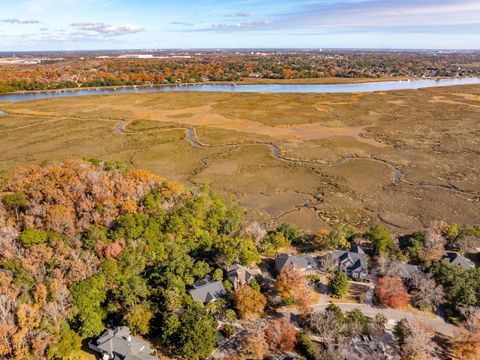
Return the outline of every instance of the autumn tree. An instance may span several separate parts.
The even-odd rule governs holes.
[[[303,314],[307,314],[311,310],[311,306],[314,300],[314,295],[309,286],[306,277],[298,266],[292,264],[284,268],[277,278],[275,285],[276,292],[281,296],[284,301],[293,301],[299,308]]]
[[[405,307],[409,304],[410,300],[410,296],[404,286],[402,279],[395,277],[389,276],[385,276],[379,279],[375,287],[375,293],[377,297],[381,304],[394,308],[401,308]]]
[[[250,329],[241,337],[237,351],[237,355],[239,360],[263,360],[268,352],[268,346],[265,340],[265,336],[263,331],[255,331],[255,329]]]
[[[285,319],[277,319],[269,322],[265,330],[265,338],[267,343],[269,347],[272,352],[289,352],[293,350],[295,346],[296,342],[296,331],[294,327]]]
[[[473,360],[480,358],[480,310],[475,307],[467,307],[462,310],[465,320],[460,325],[459,331],[454,340],[453,349],[453,353],[458,359]]]
[[[266,297],[264,295],[250,287],[249,285],[245,285],[236,290],[233,296],[236,310],[240,317],[244,319],[250,320],[255,319],[259,317],[263,314],[267,301]]]

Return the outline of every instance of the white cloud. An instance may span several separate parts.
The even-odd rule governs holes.
[[[191,26],[192,26],[195,24],[191,22],[181,21],[172,21],[171,24],[174,25]]]
[[[41,23],[37,20],[29,19],[25,20],[21,20],[17,18],[11,18],[7,19],[0,19],[1,24],[2,23],[17,24],[38,24]]]
[[[100,22],[83,22],[81,23],[72,23],[71,26],[77,28],[78,30],[77,32],[71,34],[80,34],[89,35],[93,37],[97,36],[106,37],[111,37],[120,36],[124,35],[137,33],[145,31],[143,28],[136,25],[128,24],[116,26],[107,24]]]
[[[265,20],[255,21],[248,21],[240,22],[233,24],[224,24],[226,23],[216,24],[212,25],[212,29],[228,30],[245,29],[255,29],[265,27],[267,27],[274,24],[274,21],[270,19],[263,19]]]

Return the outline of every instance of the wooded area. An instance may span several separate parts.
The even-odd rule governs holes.
[[[90,87],[136,85],[150,85],[215,81],[240,81],[246,78],[279,79],[298,79],[331,77],[348,78],[421,77],[438,77],[479,76],[480,67],[474,65],[480,63],[480,53],[444,52],[418,52],[344,51],[298,52],[294,51],[268,52],[222,52],[181,53],[188,56],[171,58],[163,57],[144,59],[118,58],[118,54],[103,54],[101,58],[87,54],[53,54],[47,55],[55,57],[61,56],[61,60],[50,60],[46,58],[39,64],[0,64],[0,93],[5,92],[32,90],[51,90],[80,87]]]

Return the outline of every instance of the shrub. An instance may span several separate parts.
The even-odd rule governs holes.
[[[343,272],[337,272],[335,276],[330,285],[332,296],[337,297],[335,298],[340,298],[344,297],[347,293],[349,289],[349,287],[348,276]]]
[[[24,231],[18,236],[18,240],[22,243],[23,247],[27,248],[33,246],[31,245],[47,243],[49,237],[47,232],[45,231],[37,230],[32,228]]]

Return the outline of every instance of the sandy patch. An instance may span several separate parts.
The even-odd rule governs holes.
[[[430,103],[442,103],[446,104],[457,105],[468,106],[476,108],[480,108],[480,105],[470,104],[471,103],[466,103],[459,101],[449,100],[442,96],[433,96],[432,100],[429,100]],[[470,99],[469,99],[467,100],[472,100]]]
[[[358,141],[379,147],[387,146],[377,141],[360,136],[365,130],[366,126],[356,127],[327,127],[317,123],[291,126],[268,126],[256,121],[241,119],[228,119],[221,115],[212,112],[211,106],[207,105],[193,109],[194,115],[187,118],[179,116],[185,111],[171,110],[166,110],[159,112],[133,110],[139,117],[162,121],[174,122],[196,126],[204,126],[218,128],[227,130],[247,132],[262,135],[268,136],[283,140],[310,140],[327,138],[337,136],[347,136],[355,138]]]

